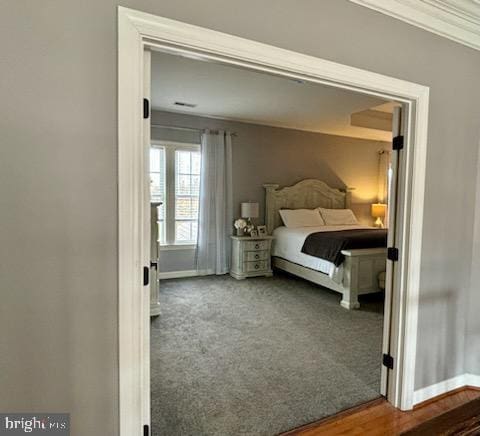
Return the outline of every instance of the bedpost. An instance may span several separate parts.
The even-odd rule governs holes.
[[[345,190],[345,208],[347,209],[351,209],[352,201],[352,191],[356,189],[348,186]]]
[[[264,184],[263,186],[266,192],[265,203],[265,224],[267,228],[267,232],[270,236],[274,230],[275,222],[275,213],[274,194],[275,190],[280,186],[277,184]]]

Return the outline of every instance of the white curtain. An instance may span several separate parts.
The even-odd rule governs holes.
[[[390,150],[380,150],[378,153],[378,191],[377,195],[379,203],[386,203],[388,198],[389,184],[389,171],[391,167],[391,154]]]
[[[226,274],[230,268],[231,238],[233,222],[232,183],[232,139],[230,133],[222,131],[215,133],[207,131],[202,134],[201,149],[200,195],[198,233],[196,257],[197,271],[201,274]]]

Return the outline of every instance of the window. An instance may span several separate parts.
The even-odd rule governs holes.
[[[151,148],[150,159],[151,201],[158,201],[163,203],[159,208],[159,240],[161,245],[189,245],[196,244],[198,229],[198,220],[200,173],[200,166],[201,162],[199,145],[172,143],[154,143]]]
[[[177,149],[175,152],[175,242],[180,243],[191,243],[197,241],[199,197],[200,175],[200,153],[197,151],[192,151]]]

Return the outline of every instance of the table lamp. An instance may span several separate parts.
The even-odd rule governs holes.
[[[248,222],[248,227],[250,230],[254,227],[251,220],[253,218],[258,218],[259,214],[259,203],[253,202],[243,202],[245,203],[241,203],[241,216],[242,218],[246,218]]]
[[[384,228],[383,218],[385,218],[386,214],[387,205],[385,204],[378,203],[376,204],[372,204],[371,207],[371,214],[373,218],[376,218],[375,225],[375,226],[380,228]]]

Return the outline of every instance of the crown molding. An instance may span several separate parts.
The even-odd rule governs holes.
[[[477,50],[480,50],[480,0],[350,0],[351,2],[374,10],[398,19]]]

